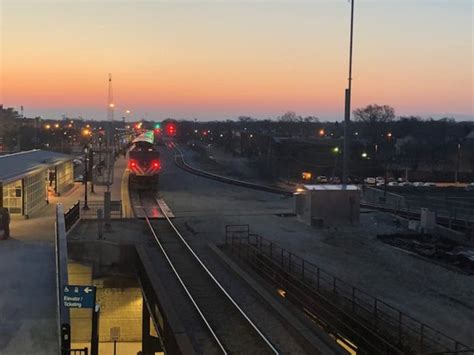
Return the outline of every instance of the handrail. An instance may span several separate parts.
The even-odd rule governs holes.
[[[420,345],[421,350],[427,349],[431,346],[437,347],[447,351],[457,351],[468,349],[467,346],[402,312],[395,307],[340,279],[314,264],[284,249],[277,244],[258,235],[250,234],[245,237],[226,236],[226,243],[239,244],[246,243],[267,257],[280,263],[279,265],[292,273],[297,273],[299,278],[309,286],[316,287],[317,291],[330,292],[338,296],[342,302],[352,307],[352,311],[361,316],[363,320],[369,324],[383,321],[392,328],[392,340],[395,336],[397,343],[413,340]]]

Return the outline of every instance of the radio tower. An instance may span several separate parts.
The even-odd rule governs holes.
[[[108,104],[107,115],[107,119],[109,122],[109,123],[113,122],[114,118],[114,109],[115,105],[113,101],[112,81],[112,77],[110,73],[109,75],[108,86]]]

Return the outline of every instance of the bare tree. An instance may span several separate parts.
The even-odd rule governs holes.
[[[395,113],[394,109],[390,106],[386,105],[381,106],[376,104],[372,104],[374,105],[369,105],[363,108],[356,109],[353,113],[356,120],[362,123],[364,128],[365,134],[371,141],[371,143],[375,144],[380,141],[382,136],[389,127],[389,123],[393,121],[395,117]]]

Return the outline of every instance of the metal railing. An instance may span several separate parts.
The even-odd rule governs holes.
[[[80,203],[79,201],[71,207],[64,215],[65,221],[65,225],[66,231],[69,231],[72,227],[80,218]]]
[[[322,321],[323,325],[334,333],[342,334],[362,345],[367,349],[381,353],[392,352],[420,353],[470,350],[467,346],[404,313],[396,308],[358,288],[334,276],[312,263],[307,261],[259,235],[250,234],[243,236],[230,231],[226,235],[226,244],[241,257],[245,259],[279,285],[286,286],[290,297],[301,305],[302,309],[311,309],[316,303],[316,317]]]
[[[58,337],[58,345],[61,355],[67,355],[71,344],[71,333],[69,308],[64,307],[62,300],[62,291],[64,286],[68,284],[68,260],[67,245],[66,230],[64,210],[62,204],[57,204],[56,209],[55,238],[55,250],[56,272],[56,291],[57,311],[58,321],[57,325]]]
[[[451,228],[456,227],[457,229],[461,228],[468,231],[474,227],[474,203],[470,203],[441,198],[431,197],[427,197],[420,195],[401,195],[366,186],[362,187],[362,203],[371,206],[383,208],[395,214],[416,218],[419,217],[421,208],[427,208],[435,213],[436,217],[437,223]]]

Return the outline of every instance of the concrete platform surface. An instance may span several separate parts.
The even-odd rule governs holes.
[[[53,354],[57,352],[56,311],[56,297],[54,241],[55,209],[56,203],[63,203],[66,210],[79,200],[83,200],[84,188],[81,183],[76,183],[72,189],[58,197],[50,197],[50,203],[28,219],[12,219],[11,226],[11,239],[4,241],[0,241],[0,279],[2,283],[0,290],[0,355],[37,354]],[[126,167],[126,159],[122,157],[116,161],[114,176],[114,183],[111,187],[112,199],[121,200],[121,179]],[[89,194],[89,201],[97,201],[102,200],[105,187],[95,186],[96,194]]]

